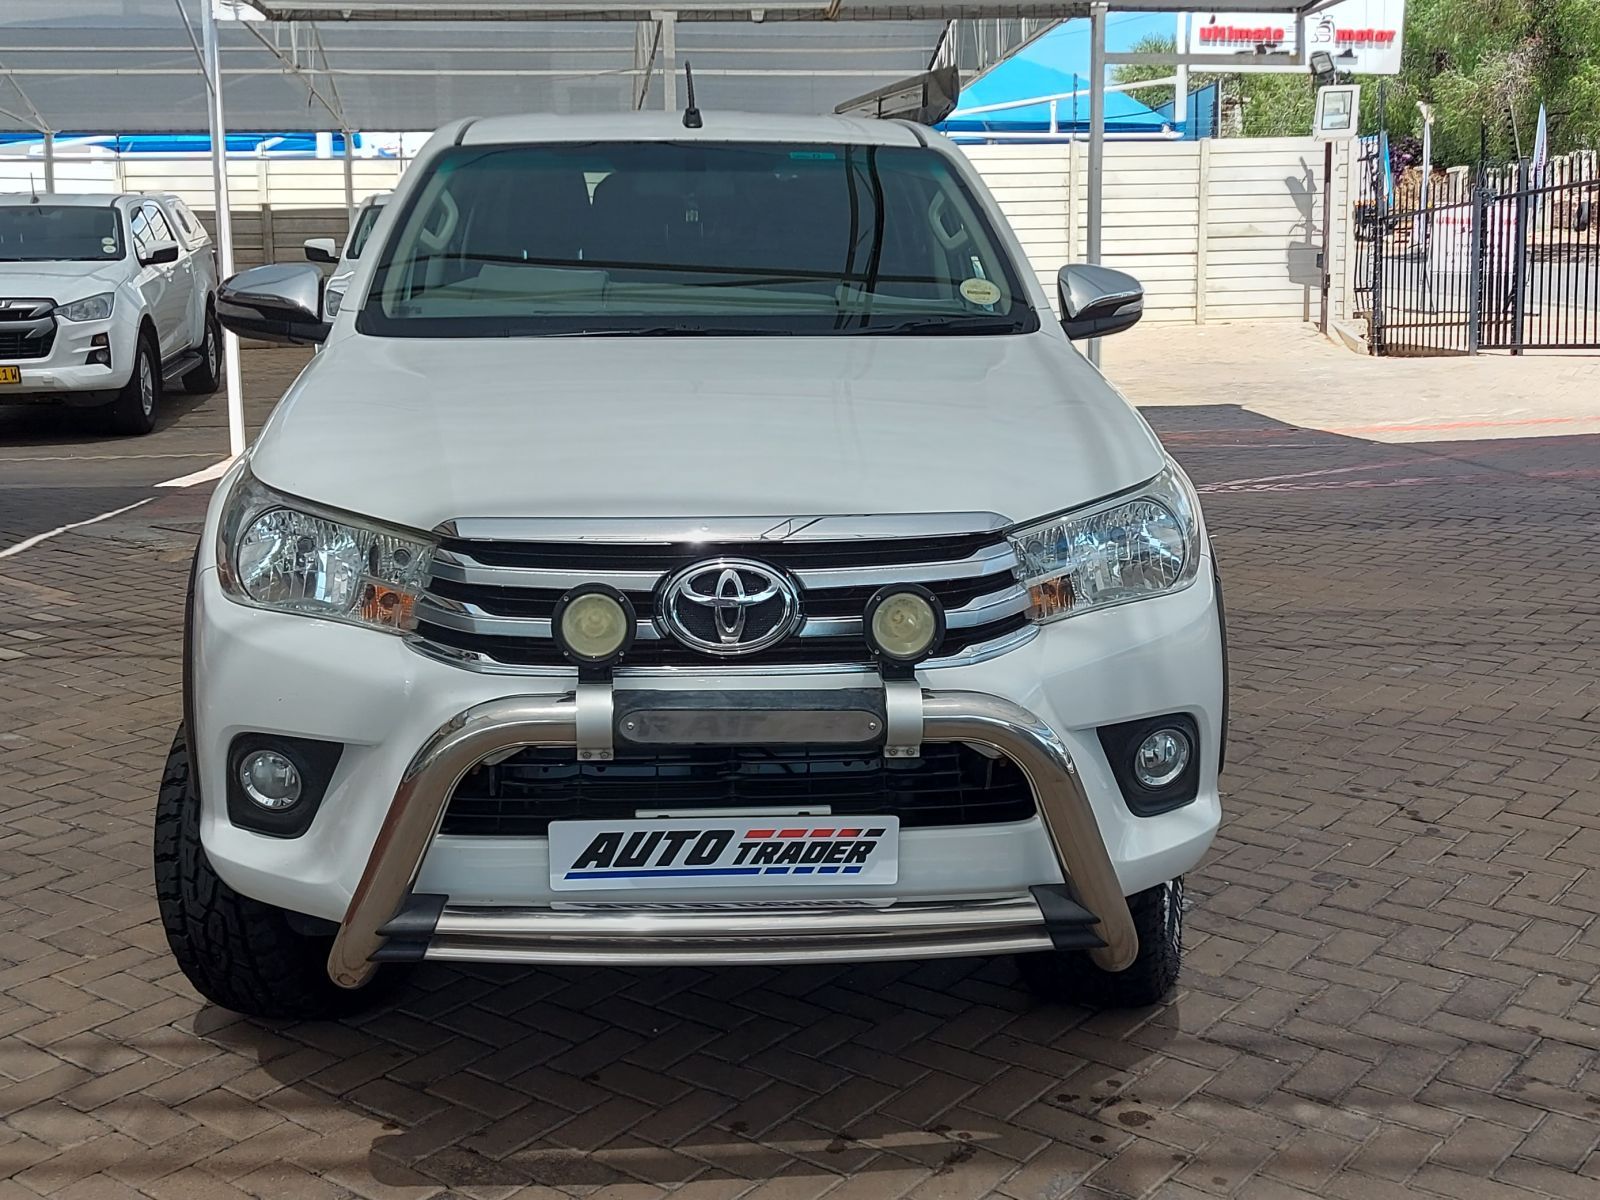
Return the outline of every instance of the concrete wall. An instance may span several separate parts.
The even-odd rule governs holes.
[[[1104,262],[1139,277],[1147,292],[1146,319],[1197,322],[1234,319],[1315,320],[1320,310],[1323,145],[1308,139],[1207,139],[1190,142],[1115,142],[1107,144],[1103,224]],[[1085,249],[1087,146],[1077,145],[981,145],[964,147],[1021,238],[1032,265],[1054,299],[1056,270],[1067,261],[1082,261]],[[1348,295],[1346,249],[1349,203],[1349,147],[1336,143],[1333,182],[1333,315],[1343,316]]]

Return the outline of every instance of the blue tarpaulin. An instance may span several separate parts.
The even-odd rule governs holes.
[[[970,110],[1044,97],[1082,93],[1055,103],[1055,131],[1063,135],[1088,133],[1090,76],[1086,72],[1087,42],[1081,21],[1062,24],[970,82],[963,89],[956,112],[938,128],[969,142],[986,133],[1006,134],[1006,140],[1028,140],[1028,134],[1048,138],[1052,130],[1050,103],[1023,104],[1013,108],[974,113]],[[1108,137],[1160,134],[1178,129],[1172,123],[1172,102],[1153,109],[1121,92],[1106,92],[1106,125]],[[1216,128],[1217,90],[1214,84],[1190,93],[1184,138],[1213,136]],[[1119,34],[1123,41],[1150,32],[1150,23],[1134,16],[1131,25]]]
[[[1050,104],[1042,103],[964,116],[969,109],[1079,91],[1084,94],[1056,102],[1056,128],[1061,132],[1086,132],[1089,124],[1088,77],[1064,72],[1030,57],[1024,52],[995,66],[962,90],[957,110],[938,127],[949,134],[1000,132],[1011,134],[1048,134],[1051,128]],[[1157,112],[1122,93],[1106,93],[1106,125],[1108,133],[1160,133],[1169,123]]]

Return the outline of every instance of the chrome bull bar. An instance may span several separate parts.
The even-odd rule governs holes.
[[[1044,909],[1036,888],[1034,897],[894,904],[831,918],[796,904],[786,927],[784,907],[758,910],[764,937],[735,913],[663,915],[616,907],[582,911],[444,908],[426,936],[438,938],[427,957],[626,964],[732,961],[810,961],[822,947],[833,960],[995,953],[1049,948]],[[626,742],[628,721],[661,729],[661,722],[641,719],[685,698],[672,692],[630,692],[631,709],[584,686],[576,694],[506,697],[474,706],[443,724],[418,751],[402,776],[331,949],[328,970],[335,984],[354,989],[370,978],[458,783],[477,764],[529,747],[570,747],[587,757],[611,757],[606,738],[595,733],[597,711],[616,724]],[[1016,762],[1032,786],[1037,808],[1070,891],[1089,916],[1100,944],[1086,950],[1097,966],[1113,972],[1127,968],[1138,954],[1137,933],[1072,757],[1052,729],[1027,709],[997,696],[970,691],[924,691],[912,683],[889,682],[877,697],[878,720],[859,703],[865,692],[852,692],[846,708],[864,740],[883,742],[886,754],[915,754],[920,743],[967,743],[988,748]],[[718,738],[728,741],[770,741],[777,727],[773,712],[838,714],[825,690],[759,694],[778,704],[764,709],[736,699],[713,715]],[[717,693],[725,704],[738,693]]]

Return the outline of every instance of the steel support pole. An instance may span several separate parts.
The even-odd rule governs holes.
[[[48,130],[43,133],[43,167],[45,192],[50,193],[55,192],[55,136],[53,132]]]
[[[642,110],[647,97],[650,78],[653,73],[656,38],[654,22],[638,21],[635,25],[633,101],[632,107],[636,111]]]
[[[1471,208],[1469,234],[1470,258],[1468,262],[1468,305],[1467,343],[1469,355],[1478,355],[1481,346],[1483,321],[1485,230],[1485,213],[1486,197],[1482,176],[1481,162],[1475,169],[1471,190]]]
[[[1523,354],[1525,335],[1526,282],[1528,250],[1530,181],[1529,160],[1520,159],[1516,165],[1515,240],[1510,317],[1512,321],[1512,355]]]
[[[212,6],[207,3],[200,6],[203,53],[208,92],[208,111],[213,170],[217,263],[219,278],[226,279],[235,272],[226,155],[226,127],[216,22]],[[237,457],[245,447],[239,340],[232,332],[223,331],[230,455]]]
[[[1385,164],[1381,161],[1384,139],[1380,139],[1379,148],[1380,158],[1375,186],[1374,203],[1375,220],[1372,244],[1371,303],[1369,349],[1374,356],[1383,356],[1386,348],[1385,256],[1388,249],[1389,205],[1384,180]]]
[[[1090,127],[1086,187],[1087,195],[1086,262],[1098,265],[1101,261],[1105,123],[1106,28],[1108,3],[1092,3],[1090,10],[1091,57],[1090,72]],[[1087,357],[1097,368],[1101,361],[1100,339],[1090,339],[1087,344]]]
[[[353,132],[346,128],[342,132],[343,140],[343,180],[345,201],[347,212],[347,232],[353,226],[355,215],[354,179],[353,162]]]
[[[660,56],[663,86],[663,107],[667,112],[677,111],[675,29],[677,15],[676,11],[661,11],[652,14],[660,25]]]
[[[1173,123],[1178,131],[1185,132],[1187,128],[1189,85],[1188,66],[1183,57],[1188,53],[1189,23],[1189,13],[1179,11],[1176,15],[1175,46],[1179,60],[1175,68],[1176,79],[1174,92]]]
[[[1321,243],[1321,305],[1319,323],[1320,332],[1326,337],[1329,330],[1332,269],[1331,256],[1331,220],[1334,162],[1334,145],[1332,139],[1324,141],[1324,159],[1322,181],[1323,193]]]

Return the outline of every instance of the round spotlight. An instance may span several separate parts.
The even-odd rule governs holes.
[[[246,755],[239,765],[239,779],[246,796],[257,805],[269,811],[280,811],[290,808],[299,801],[302,791],[302,782],[298,769],[288,757],[274,750],[256,750]]]
[[[569,591],[557,603],[552,620],[554,638],[567,656],[582,665],[606,665],[620,658],[632,643],[636,628],[635,610],[624,594],[606,585],[589,583]]]
[[[1174,728],[1160,728],[1148,734],[1134,752],[1134,776],[1141,785],[1154,791],[1169,786],[1181,776],[1189,764],[1192,753],[1192,747],[1189,735],[1183,730]]]
[[[864,634],[871,649],[881,657],[899,663],[914,663],[926,657],[936,649],[945,634],[945,620],[941,604],[931,591],[915,585],[892,585],[879,590],[868,602],[863,617]]]

